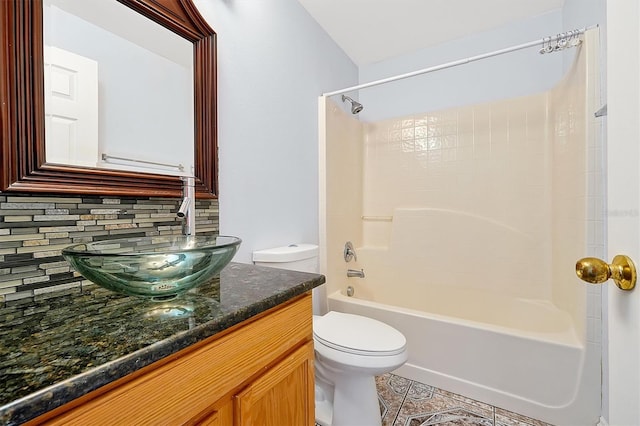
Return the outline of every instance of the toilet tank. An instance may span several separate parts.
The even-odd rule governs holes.
[[[318,246],[313,244],[291,244],[291,245],[261,250],[253,251],[253,261],[255,265],[299,271],[317,273],[319,269],[318,258]]]

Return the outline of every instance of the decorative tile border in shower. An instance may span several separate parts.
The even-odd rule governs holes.
[[[376,382],[381,410],[383,426],[428,426],[437,425],[482,426],[552,426],[547,423],[514,413],[440,389],[395,375],[391,373],[376,377]]]

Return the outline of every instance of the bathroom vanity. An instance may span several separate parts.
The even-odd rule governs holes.
[[[57,296],[50,295],[27,306],[1,308],[0,332],[8,337],[0,352],[4,361],[0,366],[0,424],[180,424],[251,425],[314,424],[312,314],[310,290],[324,282],[324,276],[231,263],[221,273],[219,279],[182,298],[164,304],[116,295],[98,287]]]

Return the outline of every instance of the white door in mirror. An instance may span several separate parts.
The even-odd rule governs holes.
[[[99,158],[98,129],[98,65],[96,61],[52,46],[44,46],[45,78],[45,118],[46,162],[91,167],[96,167]]]

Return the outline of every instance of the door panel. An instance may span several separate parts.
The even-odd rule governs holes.
[[[640,231],[640,175],[639,170],[640,154],[640,7],[637,0],[606,1],[607,13],[607,96],[608,114],[606,120],[607,129],[608,231],[608,260],[619,254],[626,254],[638,265],[640,261],[639,235]],[[606,295],[605,336],[608,340],[604,356],[605,377],[603,415],[611,425],[640,425],[640,321],[640,291],[636,289],[628,292],[620,291],[614,284],[608,283]]]
[[[45,120],[46,162],[53,163],[93,167],[97,165],[99,152],[98,135],[98,65],[96,61],[52,46],[45,46]]]
[[[250,426],[314,425],[313,360],[313,342],[308,342],[267,372],[236,396],[236,425]]]

